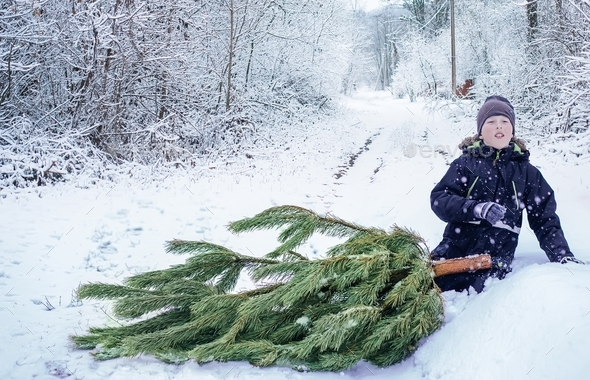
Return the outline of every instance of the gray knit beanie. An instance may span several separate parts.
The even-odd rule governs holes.
[[[484,103],[480,109],[477,116],[477,134],[481,135],[483,125],[487,118],[494,116],[503,116],[507,117],[510,121],[512,125],[513,129],[513,136],[515,136],[515,114],[514,109],[510,102],[505,98],[501,96],[491,96],[486,99]]]

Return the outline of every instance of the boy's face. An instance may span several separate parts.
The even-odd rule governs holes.
[[[482,128],[480,137],[486,145],[499,149],[504,148],[508,146],[513,135],[513,128],[508,118],[504,116],[491,116],[485,120]]]

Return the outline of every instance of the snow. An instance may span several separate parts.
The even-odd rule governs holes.
[[[75,350],[67,339],[70,334],[83,334],[91,326],[113,325],[108,302],[85,300],[80,304],[72,295],[80,283],[97,282],[119,283],[127,276],[184,262],[185,257],[165,254],[163,243],[174,238],[210,241],[249,255],[262,255],[274,248],[276,233],[271,231],[234,236],[225,230],[227,223],[254,214],[274,205],[294,204],[370,226],[388,229],[395,224],[420,232],[431,250],[438,244],[445,224],[430,211],[429,192],[447,169],[446,163],[460,152],[452,150],[472,129],[474,120],[451,120],[422,112],[423,104],[393,99],[387,93],[371,92],[341,100],[349,115],[323,124],[291,141],[273,151],[251,152],[253,159],[236,159],[232,166],[220,162],[198,174],[183,172],[154,175],[149,170],[92,185],[92,179],[81,177],[52,186],[0,192],[0,322],[0,379],[229,379],[499,379],[587,379],[590,368],[587,356],[590,346],[590,266],[549,263],[525,221],[512,271],[504,280],[489,280],[483,294],[445,292],[445,323],[441,329],[422,342],[416,353],[401,364],[381,369],[363,362],[343,373],[302,373],[286,368],[257,368],[245,363],[223,363],[166,365],[149,356],[97,362],[87,351]],[[588,164],[573,165],[535,144],[531,158],[555,190],[562,224],[573,252],[583,261],[590,261],[585,237],[590,205]],[[315,258],[335,243],[335,239],[317,238],[305,246],[305,254]],[[245,278],[238,285],[239,290],[252,286]],[[353,159],[353,167],[345,167]]]
[[[299,318],[295,321],[295,323],[303,326],[307,326],[309,324],[310,320],[307,316],[303,316]]]

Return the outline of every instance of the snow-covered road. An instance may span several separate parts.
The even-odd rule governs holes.
[[[524,228],[513,272],[506,280],[492,282],[482,295],[446,293],[446,325],[426,341],[411,358],[396,366],[381,369],[362,363],[343,373],[300,373],[287,368],[255,368],[246,363],[226,363],[166,365],[150,357],[95,362],[87,351],[74,350],[68,340],[68,335],[85,333],[88,327],[117,324],[109,316],[108,302],[78,301],[72,296],[79,283],[99,281],[117,283],[130,275],[183,262],[185,258],[164,253],[162,243],[173,238],[211,241],[248,254],[262,255],[274,247],[275,232],[265,232],[233,236],[224,229],[227,223],[280,204],[293,204],[332,214],[360,224],[388,228],[395,223],[419,231],[431,249],[438,243],[444,226],[429,209],[429,192],[443,174],[459,140],[473,132],[471,122],[450,123],[439,116],[425,116],[421,104],[391,99],[387,94],[373,93],[346,100],[352,115],[332,122],[287,143],[282,149],[271,152],[250,152],[255,158],[242,160],[237,166],[209,170],[198,177],[185,173],[152,176],[143,171],[143,175],[90,185],[90,178],[78,178],[56,186],[9,193],[0,198],[0,379],[230,379],[387,379],[392,378],[415,379],[585,379],[590,370],[586,355],[590,348],[590,266],[548,264],[532,233]],[[533,149],[533,160],[556,190],[560,216],[571,247],[579,258],[590,261],[590,252],[585,245],[587,218],[590,213],[588,166],[573,166]],[[335,241],[314,238],[305,248],[308,255],[319,255]],[[238,287],[249,287],[246,279]]]

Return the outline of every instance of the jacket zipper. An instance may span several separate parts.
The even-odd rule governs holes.
[[[517,210],[519,209],[519,205],[518,196],[515,184],[515,183],[512,179],[511,183],[512,182],[513,189],[515,198],[515,203]]]
[[[496,166],[496,164],[499,158],[500,158],[500,153],[502,152],[498,151],[496,155],[496,157],[493,162],[493,166]]]
[[[479,176],[477,176],[472,184],[468,190],[468,192],[466,196],[466,198],[470,198],[469,197],[475,185],[479,178]]]

